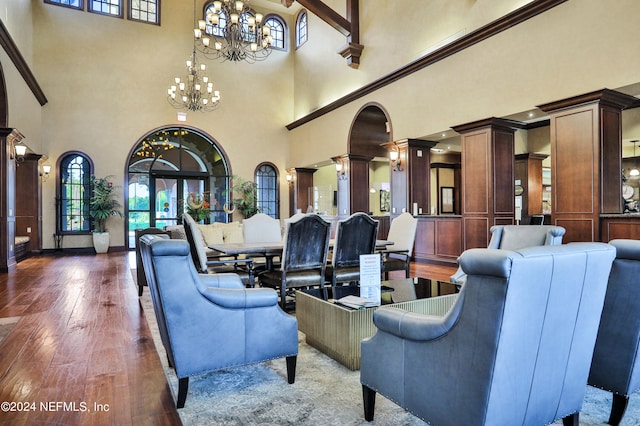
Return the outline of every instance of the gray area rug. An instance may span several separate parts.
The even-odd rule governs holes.
[[[2,341],[10,332],[13,329],[17,323],[19,321],[20,317],[7,317],[5,318],[0,318],[0,341]]]
[[[374,423],[364,421],[359,371],[351,371],[305,343],[304,334],[299,333],[299,351],[295,384],[289,385],[286,380],[286,367],[284,359],[219,371],[191,378],[185,408],[177,410],[184,425],[370,425],[426,425],[423,421],[403,410],[382,396],[377,396]],[[580,425],[605,425],[608,418],[612,394],[587,386],[583,408],[580,414]],[[141,302],[154,339],[167,379],[175,398],[177,393],[178,381],[174,371],[168,367],[166,353],[161,341],[148,291],[146,287]],[[630,399],[629,406],[620,426],[640,426],[640,394]],[[561,419],[553,425],[562,425]]]

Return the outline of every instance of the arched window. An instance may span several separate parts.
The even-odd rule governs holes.
[[[287,40],[284,21],[280,17],[276,15],[268,15],[265,21],[265,25],[268,25],[270,28],[270,34],[272,38],[272,42],[271,47],[277,49],[286,50],[286,40]]]
[[[58,234],[73,233],[86,233],[90,232],[89,201],[90,195],[90,178],[93,170],[93,166],[89,158],[84,154],[77,152],[70,152],[61,156],[59,161],[58,172],[60,176],[58,190],[58,219],[57,228]]]
[[[213,138],[195,128],[170,126],[152,131],[139,140],[131,153],[128,165],[126,216],[129,248],[135,248],[135,230],[151,227],[162,228],[180,223],[182,214],[188,211],[191,194],[206,201],[205,210],[201,211],[203,222],[227,222],[231,219],[229,186],[230,172],[225,154]]]
[[[296,47],[299,47],[307,41],[308,36],[308,32],[307,15],[306,10],[301,10],[298,15],[296,21]]]
[[[279,218],[279,202],[278,179],[278,174],[275,166],[269,163],[262,163],[256,168],[255,175],[255,180],[257,187],[257,205],[261,212],[275,218]]]

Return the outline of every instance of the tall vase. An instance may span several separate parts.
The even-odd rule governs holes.
[[[92,234],[93,238],[93,243],[96,253],[100,254],[108,252],[109,244],[109,232],[98,233],[100,232],[95,232]]]

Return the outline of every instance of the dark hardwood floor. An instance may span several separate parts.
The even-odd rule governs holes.
[[[14,328],[0,343],[0,400],[3,404],[0,413],[0,425],[54,424],[61,425],[109,424],[118,425],[175,425],[181,423],[169,389],[140,303],[131,269],[136,267],[133,253],[111,253],[97,256],[57,256],[49,255],[29,258],[19,263],[15,271],[0,274],[0,318],[21,317]],[[456,267],[412,264],[412,275],[446,280]]]

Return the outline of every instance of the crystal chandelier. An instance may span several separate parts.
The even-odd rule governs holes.
[[[272,39],[269,26],[263,23],[263,15],[258,13],[254,14],[248,5],[249,1],[222,0],[213,2],[206,10],[206,20],[198,20],[198,28],[194,29],[195,40],[199,49],[208,59],[220,59],[224,61],[228,60],[236,62],[245,61],[252,63],[266,59],[271,52]]]
[[[198,111],[205,112],[214,110],[219,106],[220,94],[218,90],[214,90],[213,83],[206,75],[202,75],[206,69],[206,64],[197,64],[196,55],[195,45],[190,59],[185,62],[188,70],[187,77],[183,80],[179,77],[175,77],[175,84],[170,86],[168,90],[168,101],[175,109],[182,109],[190,111]]]

